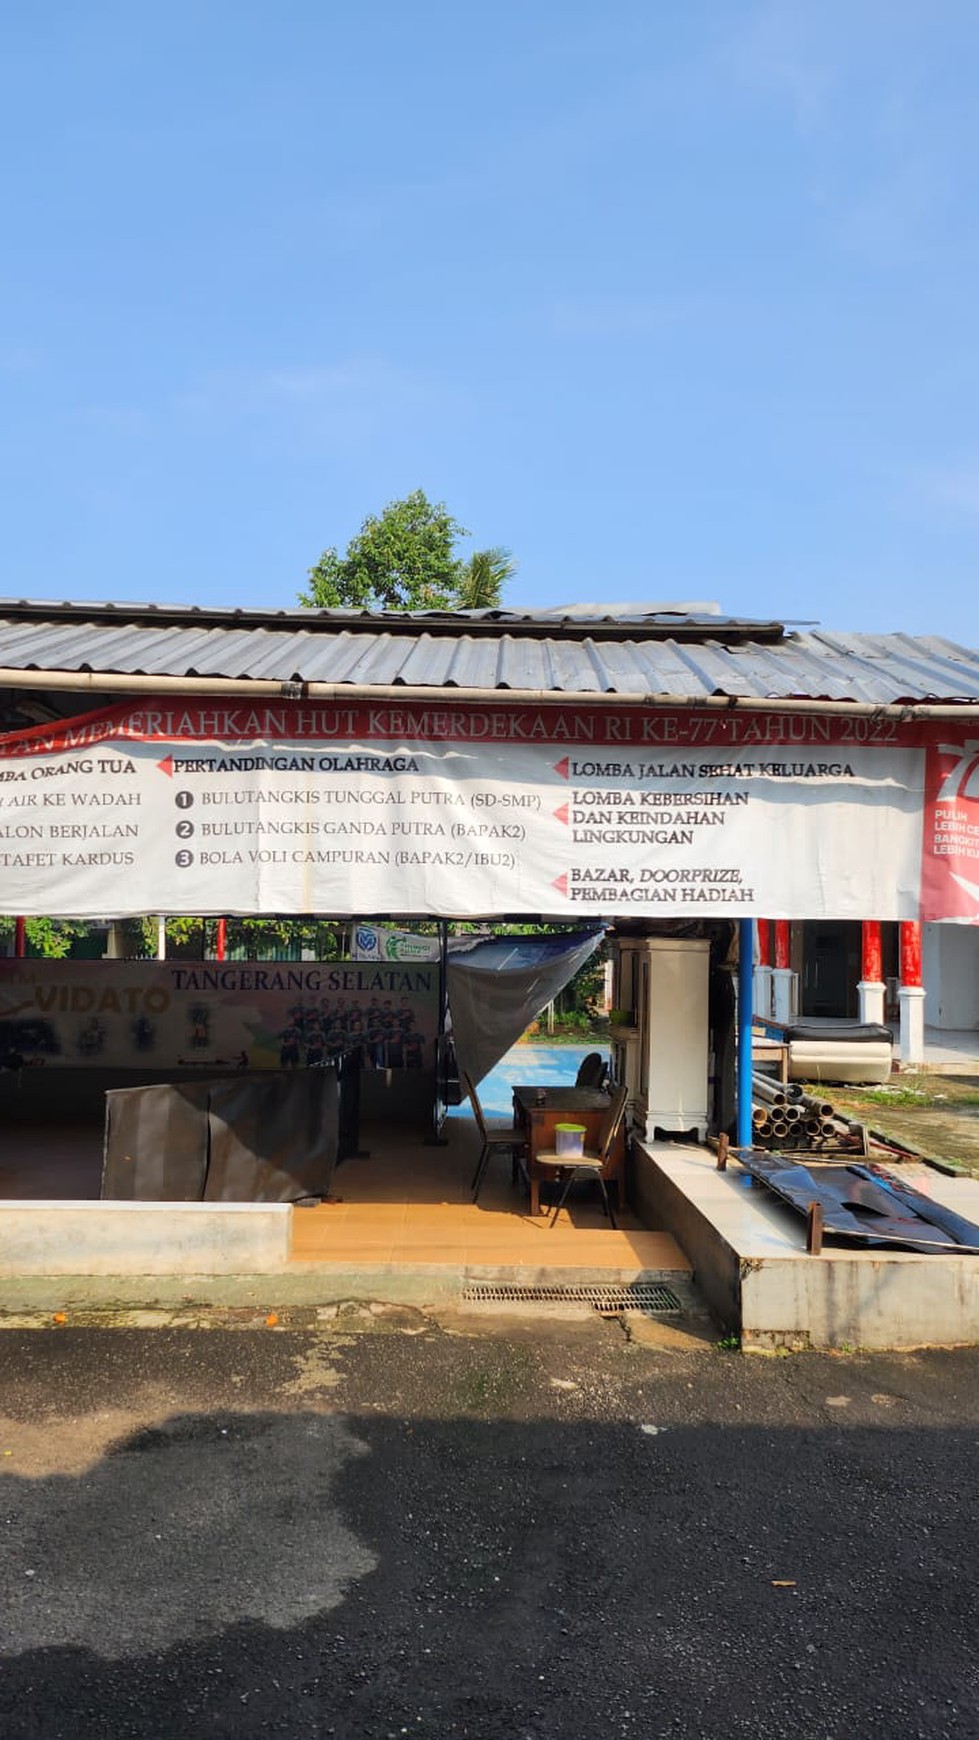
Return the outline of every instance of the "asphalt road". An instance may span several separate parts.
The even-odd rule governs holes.
[[[99,1740],[256,1735],[594,1740],[594,1736],[975,1736],[979,1730],[976,1482],[979,1471],[979,1361],[973,1353],[757,1359],[694,1343],[652,1349],[629,1341],[616,1324],[444,1323],[399,1313],[357,1313],[317,1332],[271,1327],[195,1331],[49,1328],[0,1334],[0,1731],[6,1740]]]

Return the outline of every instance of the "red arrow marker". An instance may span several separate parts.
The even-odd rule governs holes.
[[[562,894],[567,895],[567,874],[565,873],[554,880],[552,885]]]
[[[569,758],[566,757],[554,765],[554,771],[562,778],[568,778],[569,772]]]
[[[554,812],[555,818],[564,824],[568,824],[569,818],[569,806],[565,803]]]
[[[157,763],[159,769],[170,778],[173,774],[173,758],[172,755],[165,758]]]

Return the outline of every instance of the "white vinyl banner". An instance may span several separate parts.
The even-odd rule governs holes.
[[[359,914],[744,916],[901,919],[919,915],[925,742],[892,721],[609,707],[335,706],[202,700],[142,702],[0,739],[0,889],[6,914],[100,917],[163,911],[187,914]]]

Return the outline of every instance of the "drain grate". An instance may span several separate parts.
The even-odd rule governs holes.
[[[465,1286],[462,1297],[465,1303],[588,1304],[601,1314],[617,1314],[626,1310],[639,1310],[647,1314],[679,1313],[682,1309],[681,1300],[668,1286],[652,1283],[545,1284],[539,1285],[471,1282]]]

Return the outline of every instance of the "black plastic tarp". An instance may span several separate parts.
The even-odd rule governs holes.
[[[801,1215],[807,1215],[810,1205],[817,1202],[822,1210],[824,1231],[870,1246],[894,1245],[924,1252],[979,1254],[979,1227],[925,1194],[879,1163],[869,1162],[838,1166],[819,1164],[810,1167],[775,1154],[741,1153],[741,1164],[755,1178]]]
[[[106,1122],[101,1196],[106,1199],[232,1202],[288,1202],[327,1195],[338,1156],[340,1124],[337,1069],[330,1067],[306,1071],[244,1074],[235,1077],[111,1090],[106,1093]]]

